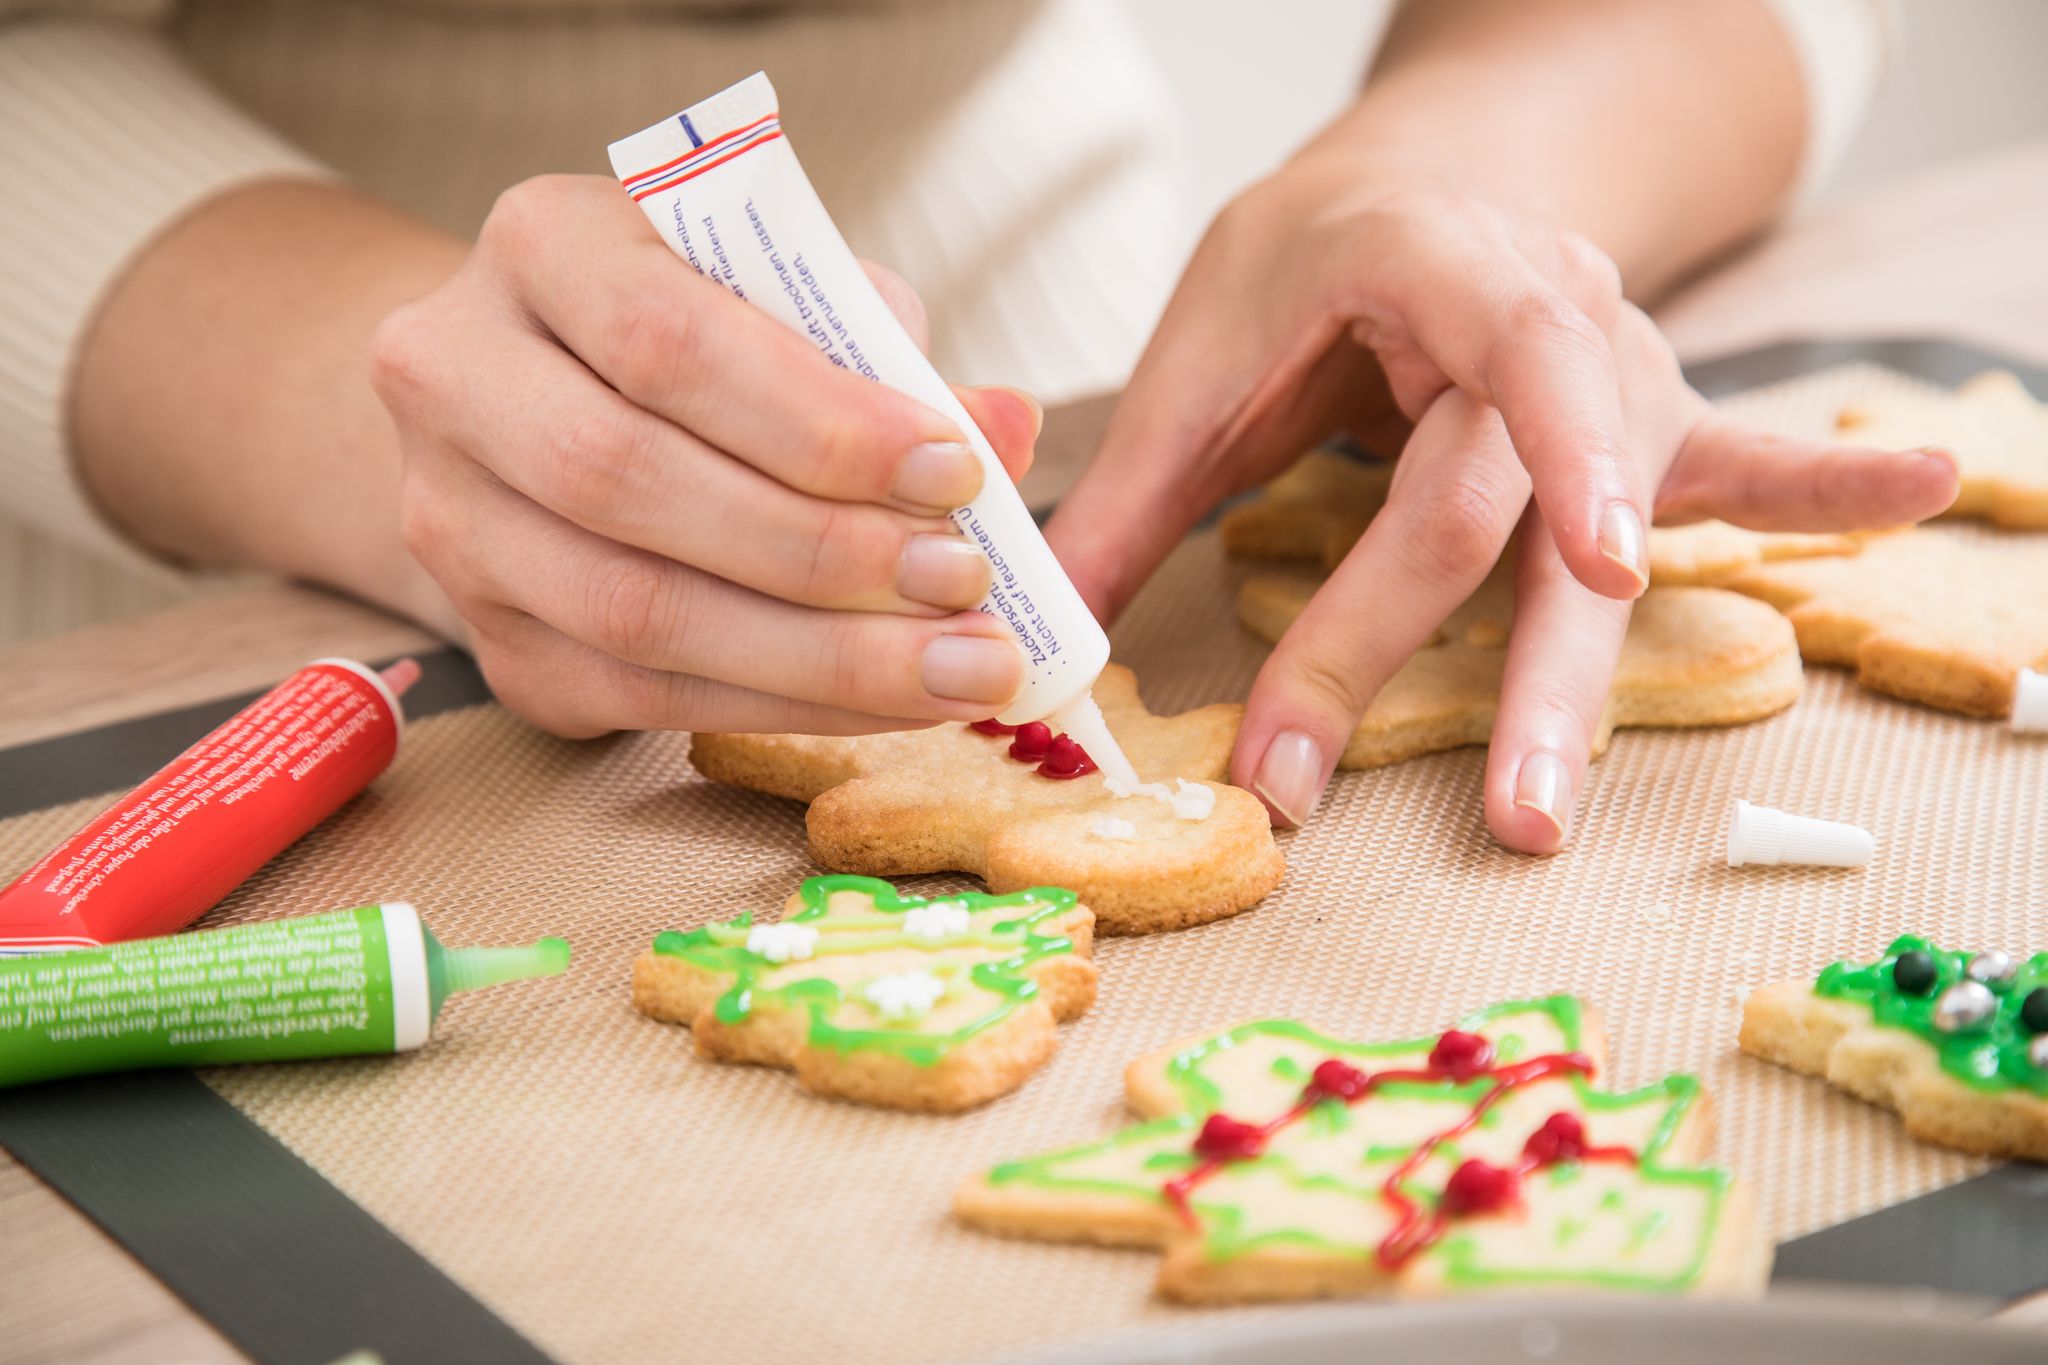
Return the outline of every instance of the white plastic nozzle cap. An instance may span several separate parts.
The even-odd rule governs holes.
[[[1727,861],[1728,866],[1792,864],[1858,868],[1868,863],[1874,852],[1874,838],[1868,831],[1847,823],[1804,817],[1737,799],[1728,834]]]
[[[2011,722],[2012,731],[2024,733],[2048,733],[2048,674],[2022,668],[2017,676]]]

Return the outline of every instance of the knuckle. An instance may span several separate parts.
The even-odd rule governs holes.
[[[853,605],[893,591],[895,566],[901,556],[907,532],[895,519],[879,511],[856,504],[825,503],[818,512],[810,557],[798,572],[793,587],[798,600],[815,605]]]
[[[382,318],[372,335],[369,350],[370,379],[373,389],[388,407],[397,407],[426,390],[431,382],[436,349],[431,334],[431,305],[422,299],[401,306]]]
[[[1498,556],[1515,512],[1495,488],[1479,477],[1467,475],[1455,479],[1421,499],[1405,541],[1419,569],[1431,578],[1469,574],[1474,568],[1490,565]]]
[[[862,404],[861,411],[837,411],[817,417],[803,463],[802,486],[808,491],[826,495],[859,498],[879,498],[887,495],[892,481],[890,453],[883,449],[883,434],[894,426],[877,405]]]
[[[1560,235],[1557,245],[1560,267],[1567,293],[1583,305],[1610,307],[1621,299],[1623,290],[1619,267],[1610,256],[1581,234],[1568,231]]]
[[[448,514],[441,501],[419,479],[408,477],[401,484],[399,510],[399,531],[402,544],[420,562],[430,565],[439,558],[451,539]]]
[[[686,616],[683,590],[658,564],[632,556],[621,556],[591,575],[586,606],[587,619],[592,623],[593,642],[606,653],[636,662],[653,664],[673,653],[673,642]]]
[[[553,504],[576,520],[609,525],[623,522],[642,496],[649,455],[642,427],[628,414],[600,406],[582,408],[560,422],[544,436],[542,485],[550,491]]]
[[[486,248],[519,252],[531,246],[558,215],[565,176],[543,175],[512,184],[497,196],[479,234],[479,242]]]
[[[642,400],[676,392],[695,362],[703,333],[701,301],[690,296],[697,291],[684,291],[681,296],[670,292],[637,295],[611,319],[610,373],[606,377],[623,393]]]
[[[1319,652],[1308,652],[1293,661],[1291,671],[1295,691],[1302,697],[1311,713],[1328,717],[1338,723],[1334,728],[1341,734],[1347,734],[1372,701],[1362,678],[1339,660]]]

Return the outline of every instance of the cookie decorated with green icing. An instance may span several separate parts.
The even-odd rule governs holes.
[[[1858,1097],[1898,1112],[1909,1133],[1919,1139],[1979,1154],[2048,1160],[2048,952],[2021,958],[2001,950],[1969,952],[1942,949],[1923,937],[1902,935],[1874,962],[1837,961],[1812,980],[1774,984],[1753,992],[1746,1002],[1739,1045],[1753,1055],[1828,1081]]]
[[[685,932],[662,933],[633,966],[633,1004],[650,1018],[690,1025],[702,1058],[792,1068],[806,1089],[884,1107],[929,1111],[964,1110],[1012,1090],[1048,1060],[1057,1045],[1056,1023],[1084,1013],[1095,998],[1091,913],[1071,891],[1043,886],[1001,895],[962,893],[927,899],[900,896],[888,881],[842,874],[807,879],[790,898],[779,921],[757,923],[751,915]]]
[[[1191,1302],[1283,1300],[1337,1295],[1560,1291],[1740,1294],[1760,1292],[1770,1264],[1745,1193],[1727,1173],[1700,1164],[1710,1133],[1706,1099],[1694,1078],[1678,1075],[1626,1093],[1602,1088],[1606,1037],[1595,1012],[1566,995],[1481,1009],[1440,1036],[1385,1043],[1341,1041],[1290,1019],[1249,1022],[1160,1050],[1127,1068],[1126,1099],[1140,1121],[1103,1140],[998,1166],[961,1186],[954,1211],[969,1224],[1017,1236],[1163,1249],[1158,1287],[1165,1296]]]

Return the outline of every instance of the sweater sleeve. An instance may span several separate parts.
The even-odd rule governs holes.
[[[1800,169],[1789,200],[1793,205],[1809,200],[1842,159],[1903,40],[1903,20],[1898,0],[1767,0],[1767,6],[1784,30],[1799,63],[1806,95],[1806,139]]]
[[[104,5],[96,17],[0,17],[0,179],[7,187],[8,210],[0,215],[0,510],[96,556],[126,564],[164,581],[177,572],[126,539],[96,508],[78,476],[68,447],[67,402],[72,369],[97,305],[128,263],[166,227],[209,197],[250,179],[327,174],[318,165],[239,111],[184,65],[146,18],[149,6]]]

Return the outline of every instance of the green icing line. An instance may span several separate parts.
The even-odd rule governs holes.
[[[820,933],[812,957],[899,947],[937,951],[964,946],[1016,949],[1004,958],[972,964],[967,974],[974,985],[998,998],[990,1011],[946,1034],[921,1034],[913,1028],[863,1029],[835,1025],[830,1017],[849,998],[838,982],[807,977],[779,987],[759,989],[762,974],[783,966],[745,948],[752,913],[687,932],[662,932],[653,941],[653,951],[734,979],[713,1008],[722,1023],[738,1024],[762,1007],[807,1011],[809,1043],[842,1051],[871,1050],[886,1052],[918,1066],[934,1066],[956,1047],[1003,1020],[1038,991],[1026,971],[1039,960],[1074,950],[1071,938],[1039,933],[1034,926],[1072,910],[1078,898],[1072,891],[1042,886],[999,896],[968,892],[928,899],[902,897],[888,881],[852,874],[807,878],[800,887],[801,909],[782,922],[799,923],[826,918],[830,896],[849,891],[871,897],[876,914],[833,917],[831,924],[856,926],[854,934]],[[974,917],[968,933],[934,940],[889,929],[904,912],[934,904],[958,904]],[[949,982],[958,978],[958,963],[931,969]],[[995,910],[1018,910],[1016,918],[983,920],[980,916]]]
[[[1704,1271],[1731,1176],[1712,1168],[1665,1168],[1655,1163],[1700,1095],[1697,1079],[1680,1074],[1624,1094],[1596,1091],[1579,1075],[1564,1077],[1587,1112],[1624,1109],[1661,1100],[1666,1108],[1639,1155],[1636,1173],[1646,1183],[1697,1187],[1707,1194],[1707,1216],[1693,1261],[1670,1277],[1597,1270],[1491,1270],[1473,1264],[1478,1245],[1470,1237],[1450,1235],[1424,1254],[1443,1258],[1447,1281],[1468,1286],[1571,1283],[1637,1291],[1668,1292],[1684,1289]],[[1067,1176],[1059,1169],[1067,1163],[1134,1144],[1173,1138],[1182,1144],[1221,1100],[1221,1091],[1202,1069],[1217,1054],[1257,1036],[1276,1036],[1302,1042],[1329,1056],[1376,1058],[1428,1051],[1436,1037],[1392,1043],[1354,1043],[1335,1039],[1293,1020],[1263,1020],[1239,1026],[1198,1043],[1168,1063],[1168,1077],[1189,1107],[1186,1113],[1136,1124],[1097,1142],[998,1166],[987,1175],[992,1184],[1023,1183],[1049,1188],[1126,1196],[1152,1204],[1164,1200],[1160,1185],[1144,1180]],[[1285,1244],[1338,1254],[1372,1255],[1377,1247],[1348,1246],[1302,1229],[1279,1229],[1243,1236],[1244,1209],[1197,1194],[1191,1203],[1203,1223],[1205,1256],[1225,1260],[1265,1246]],[[1573,996],[1501,1003],[1467,1016],[1456,1026],[1469,1031],[1518,1012],[1543,1011],[1556,1022],[1564,1052],[1581,1044],[1581,1005]],[[1281,1154],[1270,1152],[1256,1161],[1273,1167],[1294,1186],[1365,1198],[1381,1197],[1378,1182],[1355,1185],[1332,1176],[1302,1174]],[[1389,1083],[1380,1095],[1470,1105],[1490,1087],[1481,1082]],[[1413,1146],[1373,1144],[1367,1147],[1360,1164],[1397,1160],[1413,1152]],[[1148,1175],[1193,1164],[1185,1155],[1170,1167],[1164,1150],[1141,1163]],[[1439,1193],[1411,1182],[1402,1188],[1420,1204],[1433,1204]],[[1621,1209],[1627,1203],[1619,1191],[1609,1191],[1598,1203],[1603,1210]],[[1561,1183],[1579,1177],[1576,1166],[1555,1168],[1550,1178]],[[1663,1229],[1661,1223],[1649,1233],[1637,1226],[1638,1241]],[[1450,1160],[1451,1143],[1437,1149]]]
[[[1812,990],[1818,996],[1867,1006],[1877,1024],[1911,1033],[1935,1049],[1942,1070],[1968,1085],[1990,1092],[2022,1090],[2048,1098],[2048,1072],[2033,1066],[2026,1056],[2031,1035],[2019,1020],[2021,1006],[2030,990],[2048,985],[2048,953],[2038,953],[2022,962],[2009,984],[1992,987],[1999,1008],[1985,1024],[1971,1031],[1951,1033],[1936,1028],[1932,1021],[1935,1003],[1944,990],[1964,979],[1964,967],[1972,954],[1942,950],[1923,937],[1904,935],[1895,940],[1877,962],[1865,964],[1843,961],[1830,964],[1819,975]],[[1892,968],[1899,956],[1912,951],[1926,952],[1935,964],[1936,982],[1925,996],[1904,995],[1895,988]]]
[[[1168,1077],[1190,1111],[1206,1115],[1220,1104],[1220,1090],[1203,1072],[1202,1068],[1211,1056],[1256,1037],[1275,1036],[1307,1044],[1323,1056],[1377,1058],[1430,1051],[1438,1035],[1389,1043],[1361,1043],[1338,1040],[1291,1019],[1269,1019],[1243,1024],[1210,1037],[1176,1056],[1167,1066]],[[1500,1018],[1520,1013],[1539,1012],[1550,1015],[1560,1032],[1564,1051],[1576,1050],[1581,1044],[1581,1005],[1575,997],[1556,995],[1533,1000],[1505,1002],[1471,1013],[1456,1023],[1459,1029],[1473,1032]],[[1404,1093],[1392,1083],[1381,1090],[1389,1096]]]

